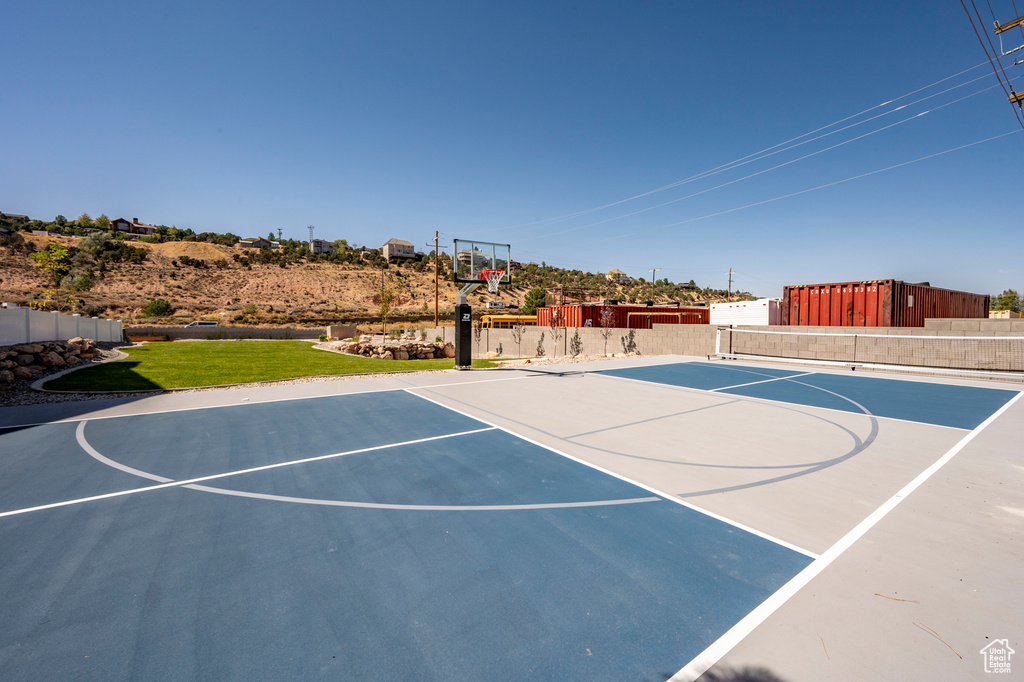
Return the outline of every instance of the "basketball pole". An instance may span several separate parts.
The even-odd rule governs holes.
[[[472,309],[468,302],[468,295],[481,285],[478,283],[467,283],[460,290],[458,296],[458,302],[455,308],[455,322],[456,326],[455,335],[455,369],[462,370],[471,368],[472,354]]]

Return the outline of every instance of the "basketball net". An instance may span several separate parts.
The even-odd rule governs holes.
[[[489,293],[493,294],[498,293],[501,280],[505,272],[503,269],[490,269],[481,272],[485,277]]]

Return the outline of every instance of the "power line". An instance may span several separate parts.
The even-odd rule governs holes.
[[[918,88],[893,99],[884,102],[774,145],[688,177],[642,193],[609,203],[556,217],[500,228],[492,228],[482,231],[487,232],[499,230],[512,230],[525,228],[538,229],[544,226],[573,219],[668,190],[753,161],[757,157],[763,158],[778,148],[794,143],[804,138],[818,133],[851,120],[875,110],[889,105],[981,67],[985,62],[974,66],[938,80],[928,85]],[[903,105],[886,113],[893,113],[913,104]],[[971,80],[946,91],[960,87],[975,81]],[[794,144],[789,149],[800,145]]]
[[[549,233],[545,236],[555,236],[586,229],[643,213],[720,189],[767,173],[832,150],[875,134],[914,120],[920,117],[959,102],[996,87],[989,87],[914,115],[896,122],[805,155],[718,185],[649,207],[589,224]]]
[[[652,228],[646,228],[594,241],[597,243],[634,235],[640,232],[647,232],[661,230],[715,217],[759,206],[823,189],[899,168],[998,139],[1021,132],[1017,130],[1009,132],[928,155],[919,158],[821,185],[726,210]]]

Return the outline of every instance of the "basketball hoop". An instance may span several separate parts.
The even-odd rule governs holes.
[[[486,281],[489,293],[493,294],[498,293],[500,284],[505,272],[503,269],[485,269],[480,271],[480,277]]]

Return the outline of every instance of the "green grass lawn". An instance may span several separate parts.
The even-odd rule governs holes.
[[[130,355],[127,359],[82,369],[46,382],[44,389],[64,391],[117,391],[186,388],[289,379],[313,376],[327,376],[454,368],[454,359],[400,361],[373,359],[315,350],[310,342],[293,340],[233,340],[229,341],[196,341],[147,344],[123,349]],[[487,360],[473,360],[472,367],[493,367],[497,363]]]

